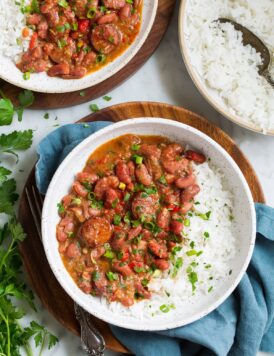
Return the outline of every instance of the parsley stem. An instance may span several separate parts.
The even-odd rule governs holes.
[[[10,352],[10,332],[9,325],[8,314],[6,318],[4,314],[3,313],[1,308],[0,311],[0,315],[4,321],[6,325],[7,333],[7,345],[6,356],[10,356],[11,355]]]
[[[46,339],[47,334],[46,331],[43,335],[42,343],[41,344],[40,351],[38,356],[41,356],[43,351]]]

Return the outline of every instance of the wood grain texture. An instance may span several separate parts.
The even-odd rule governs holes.
[[[232,139],[219,128],[209,122],[200,116],[182,108],[166,104],[142,102],[134,102],[117,105],[107,108],[84,118],[79,122],[86,122],[104,120],[115,122],[131,118],[146,117],[160,117],[178,121],[194,127],[208,135],[222,146],[232,157],[236,162],[242,171],[250,187],[254,201],[264,203],[265,199],[262,189],[255,172],[247,159]],[[21,198],[19,209],[19,219],[29,237],[20,245],[20,250],[26,270],[33,288],[43,304],[56,319],[69,330],[79,336],[80,329],[77,321],[74,315],[73,302],[58,283],[49,266],[44,252],[42,244],[36,231],[35,226],[26,198],[25,188]],[[107,347],[112,350],[125,353],[127,351],[111,333],[107,324],[95,318],[94,322],[102,333],[106,341]],[[35,183],[34,167],[26,183],[26,187],[30,190]]]
[[[145,63],[154,52],[160,43],[168,27],[172,15],[176,0],[159,0],[159,2],[156,17],[150,33],[143,46],[136,55],[125,67],[108,79],[90,88],[84,89],[85,96],[80,96],[80,91],[62,94],[48,94],[35,92],[35,100],[33,104],[30,108],[35,109],[47,109],[62,108],[80,104],[94,99],[106,94],[131,76]],[[0,82],[0,88],[5,94],[9,98],[17,105],[18,103],[18,95],[22,89],[2,80]]]

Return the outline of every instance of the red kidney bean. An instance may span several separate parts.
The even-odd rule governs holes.
[[[49,76],[53,77],[55,76],[68,75],[70,71],[70,68],[68,63],[64,62],[65,63],[61,63],[54,65],[50,68],[49,69],[47,73]]]
[[[97,20],[97,22],[99,25],[104,24],[110,23],[114,23],[118,21],[118,17],[116,13],[114,12],[104,15]]]
[[[169,267],[169,262],[167,260],[161,259],[156,259],[154,263],[155,263],[156,267],[161,270],[167,270]]]
[[[183,189],[189,187],[189,186],[194,184],[196,180],[196,178],[194,174],[191,174],[185,177],[182,177],[178,178],[175,182],[175,184],[178,188]]]
[[[125,162],[121,161],[117,163],[116,168],[116,174],[119,180],[124,183],[127,184],[131,183],[130,170],[128,166]]]
[[[161,258],[167,258],[168,256],[167,251],[167,247],[164,245],[159,243],[155,240],[151,240],[148,242],[148,246],[152,253],[157,256]]]
[[[137,166],[135,170],[135,174],[138,181],[142,184],[146,186],[148,186],[152,184],[153,180],[146,167],[144,164],[141,164]]]
[[[205,155],[202,154],[192,150],[187,150],[185,153],[185,157],[188,159],[192,160],[197,163],[201,163],[201,164],[205,162],[206,160],[206,159]]]
[[[177,235],[180,235],[183,230],[183,222],[182,222],[172,219],[171,221],[170,228],[173,233]]]
[[[160,228],[165,230],[168,229],[170,222],[170,216],[171,218],[170,212],[167,208],[163,207],[160,211],[158,215],[157,216],[157,224]]]
[[[181,201],[183,204],[186,203],[190,202],[194,197],[195,196],[200,192],[200,187],[196,184],[195,184],[188,187],[184,190],[181,193]]]

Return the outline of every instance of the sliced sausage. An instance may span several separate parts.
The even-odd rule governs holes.
[[[108,54],[111,52],[120,44],[122,36],[120,32],[115,25],[111,24],[103,24],[95,27],[92,32],[91,37],[91,41],[95,49],[99,52],[104,54]]]
[[[151,220],[156,214],[156,212],[159,207],[159,199],[158,195],[154,194],[148,195],[146,193],[145,197],[142,192],[140,192],[136,194],[137,195],[133,198],[132,205],[132,210],[134,217],[138,219],[142,216],[144,216],[147,220]]]
[[[83,224],[81,231],[82,236],[89,246],[94,247],[99,246],[97,245],[102,245],[110,240],[110,239],[112,232],[111,226],[107,219],[102,217],[92,217]]]

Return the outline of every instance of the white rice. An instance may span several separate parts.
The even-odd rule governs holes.
[[[20,0],[0,0],[0,53],[8,57],[13,61],[16,62],[22,52],[28,48],[29,38],[23,39],[22,36],[22,31],[25,26],[26,28],[26,15],[21,12]],[[24,6],[28,5],[31,0],[27,0],[24,2]]]
[[[274,128],[274,90],[263,77],[258,74],[257,66],[261,63],[261,57],[252,47],[243,45],[241,32],[235,30],[234,26],[230,24],[220,24],[213,21],[221,17],[229,18],[247,27],[265,43],[270,51],[273,59],[274,59],[274,29],[273,25],[274,13],[274,0],[208,0],[204,1],[198,0],[187,0],[186,15],[185,37],[190,59],[192,64],[204,83],[225,111],[241,117],[243,121],[254,124],[265,130]],[[271,68],[272,77],[274,81],[274,60]]]
[[[209,293],[218,293],[218,289],[221,283],[230,278],[230,269],[231,261],[235,255],[236,249],[233,231],[233,220],[231,214],[233,210],[233,202],[232,195],[224,186],[224,176],[219,170],[208,163],[200,165],[195,165],[195,169],[198,183],[202,189],[195,199],[195,213],[189,217],[190,225],[184,229],[186,236],[186,241],[182,245],[182,250],[177,253],[170,270],[151,280],[149,288],[152,292],[152,298],[135,303],[132,307],[128,308],[117,302],[108,303],[105,298],[101,298],[101,303],[117,314],[122,314],[142,319],[166,315],[161,311],[160,307],[164,305],[171,306],[169,313],[175,314],[184,307],[184,303],[190,299],[193,303]],[[197,274],[198,281],[195,285],[195,291],[192,290],[192,285],[189,280],[190,269]],[[174,270],[174,265],[180,256],[183,260],[183,265],[178,270],[176,278],[172,277]],[[204,251],[200,256],[188,256],[187,252],[194,249],[197,251]],[[209,220],[204,220],[195,214],[204,213],[211,212]],[[198,265],[192,266],[193,262]]]

